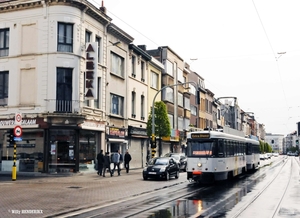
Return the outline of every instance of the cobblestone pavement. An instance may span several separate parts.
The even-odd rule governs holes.
[[[69,211],[103,205],[139,194],[166,187],[165,181],[143,181],[142,176],[142,169],[131,170],[128,175],[122,169],[121,176],[115,176],[111,177],[107,175],[103,177],[97,175],[96,172],[92,173],[76,174],[64,176],[30,177],[17,177],[17,181],[11,181],[11,177],[4,178],[1,174],[0,185],[0,217],[56,217],[53,215]],[[185,173],[181,173],[180,178],[180,182],[187,182]],[[167,182],[171,185],[179,182],[179,180],[171,180]]]

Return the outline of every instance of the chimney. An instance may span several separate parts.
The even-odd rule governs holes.
[[[146,51],[146,45],[138,45],[138,47],[142,49],[144,51]]]
[[[100,12],[101,10],[105,15],[106,13],[106,8],[104,6],[104,1],[102,0],[102,4],[100,8]]]

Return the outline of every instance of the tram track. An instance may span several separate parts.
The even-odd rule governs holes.
[[[264,208],[273,208],[275,209],[270,209],[266,212],[268,215],[267,217],[272,217],[272,218],[276,217],[279,211],[283,201],[287,195],[287,193],[293,173],[295,173],[293,169],[296,168],[298,169],[297,174],[299,171],[299,161],[293,158],[287,158],[274,176],[268,180],[266,184],[256,193],[252,199],[243,204],[235,214],[227,216],[232,218],[243,217],[249,217],[249,215],[254,216],[261,217],[265,217],[262,213],[258,208],[261,208],[263,209],[261,205],[258,207],[256,206],[263,202]]]

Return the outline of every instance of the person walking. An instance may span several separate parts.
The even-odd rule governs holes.
[[[97,156],[98,171],[97,174],[100,176],[102,176],[103,167],[104,163],[104,159],[103,150],[100,150],[100,151]]]
[[[121,155],[119,149],[117,152],[113,153],[112,153],[111,157],[111,161],[114,165],[112,172],[113,175],[117,166],[118,173],[118,176],[120,176],[120,163],[123,159]]]
[[[110,173],[111,177],[113,176],[110,166],[111,162],[110,159],[109,152],[106,152],[104,158],[104,164],[103,173],[103,177],[105,177],[106,168],[107,170],[108,168],[108,170]]]
[[[129,150],[127,150],[124,156],[124,163],[125,165],[126,173],[129,173],[129,163],[131,160],[131,156],[128,151]]]

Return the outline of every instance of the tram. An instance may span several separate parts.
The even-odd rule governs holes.
[[[254,171],[257,169],[258,169],[260,162],[260,150],[259,141],[254,139],[246,138],[246,159],[247,171]]]
[[[247,141],[249,145],[256,144],[253,141],[244,137],[233,135],[217,131],[207,130],[201,131],[191,132],[187,134],[187,169],[186,167],[187,175],[187,179],[200,183],[212,183],[216,181],[225,180],[232,178],[247,171],[246,153]]]

